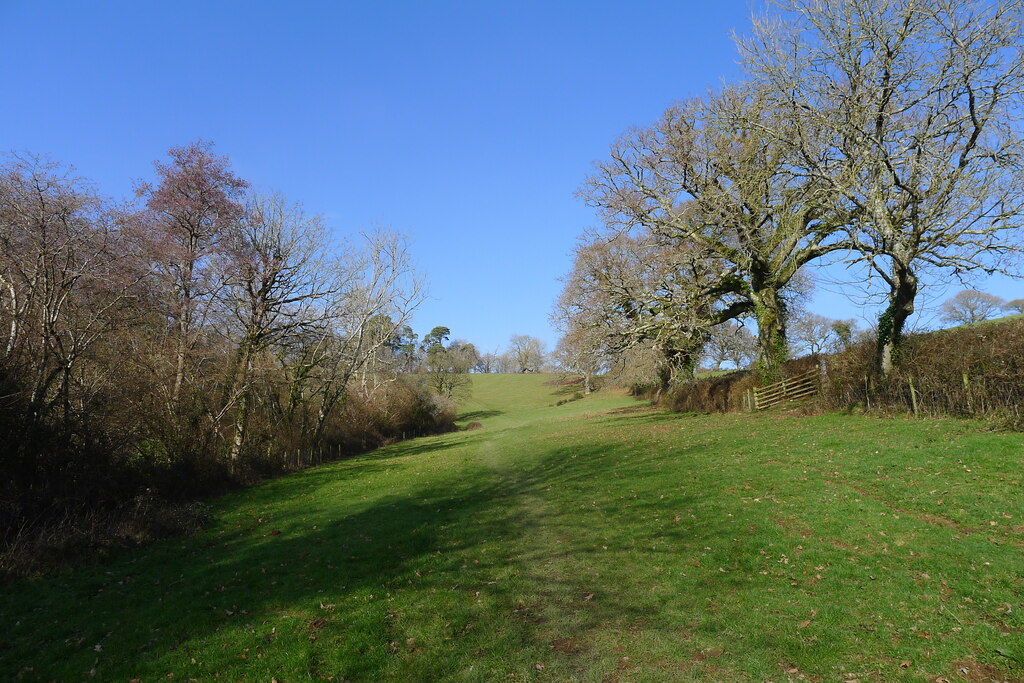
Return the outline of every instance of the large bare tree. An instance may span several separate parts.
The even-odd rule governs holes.
[[[913,313],[922,274],[931,269],[958,276],[975,271],[1005,271],[1008,255],[1019,249],[1019,231],[1024,195],[1021,171],[1024,154],[1019,129],[1024,74],[1022,0],[780,0],[781,14],[756,20],[753,35],[740,43],[747,67],[780,114],[791,117],[795,124],[780,141],[791,143],[802,171],[829,190],[850,218],[849,229],[861,258],[884,284],[889,302],[879,321],[878,368],[884,374],[891,370],[905,323]]]
[[[544,342],[538,338],[529,335],[515,334],[510,337],[508,353],[512,361],[513,372],[540,372],[546,359],[546,350]]]
[[[226,229],[223,239],[225,287],[221,296],[230,315],[228,335],[236,341],[236,351],[226,379],[225,399],[220,407],[222,412],[234,408],[235,416],[229,452],[231,463],[237,462],[245,441],[251,397],[254,361],[274,345],[288,344],[290,337],[303,334],[322,322],[329,313],[324,303],[341,286],[331,276],[330,262],[324,228],[320,217],[307,215],[300,206],[277,194],[262,195],[256,194],[247,201],[243,214]]]
[[[199,141],[183,147],[173,147],[168,151],[169,161],[155,163],[158,179],[156,184],[141,183],[138,190],[152,214],[154,241],[154,269],[164,286],[165,314],[171,322],[169,341],[172,349],[173,366],[169,402],[172,413],[177,409],[185,385],[194,374],[193,353],[207,321],[217,304],[217,295],[223,284],[222,274],[216,268],[224,234],[243,214],[243,192],[249,184],[232,173],[228,159],[213,153],[211,143]]]
[[[604,315],[601,303],[601,293],[587,288],[583,274],[574,270],[566,280],[564,289],[556,303],[550,319],[561,335],[552,354],[555,362],[563,368],[582,377],[585,393],[592,393],[595,376],[606,370],[613,356],[607,329],[603,325]]]
[[[43,419],[59,405],[65,426],[71,413],[72,388],[83,388],[81,364],[96,342],[122,327],[136,315],[135,306],[146,272],[129,230],[125,230],[126,214],[98,196],[90,185],[74,175],[72,171],[40,156],[13,156],[0,170],[0,323],[5,334],[2,358],[28,375],[29,402],[37,419]]]
[[[338,284],[326,301],[326,316],[317,334],[305,335],[300,353],[294,354],[289,366],[293,406],[302,403],[313,406],[313,415],[303,429],[306,438],[315,445],[321,442],[328,421],[345,396],[351,380],[407,327],[412,315],[427,296],[425,280],[415,271],[407,238],[390,230],[381,229],[363,236],[363,242],[333,261],[332,276]],[[390,371],[397,375],[397,366]]]
[[[845,245],[834,236],[843,222],[831,213],[832,206],[819,179],[795,167],[791,146],[783,140],[793,134],[791,118],[779,116],[757,88],[732,88],[716,96],[692,100],[669,109],[655,125],[627,132],[612,148],[610,160],[598,164],[595,174],[585,183],[580,193],[591,204],[601,209],[609,229],[627,231],[641,227],[663,238],[703,249],[723,265],[715,280],[705,286],[739,295],[726,318],[752,313],[757,323],[762,371],[767,380],[776,374],[787,354],[786,329],[786,291],[804,266]]]
[[[582,329],[601,336],[608,352],[618,355],[635,346],[646,346],[656,351],[661,360],[657,378],[663,389],[679,380],[691,379],[711,327],[732,317],[750,303],[733,293],[733,277],[721,277],[722,262],[698,243],[666,238],[641,229],[630,234],[620,233],[610,236],[596,236],[578,247],[573,267],[556,308],[557,317],[568,321],[568,327]]]

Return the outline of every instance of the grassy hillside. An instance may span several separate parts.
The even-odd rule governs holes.
[[[1024,677],[1024,450],[1021,435],[978,432],[965,422],[894,420],[835,415],[803,418],[782,413],[684,417],[644,407],[621,395],[601,393],[553,408],[568,390],[544,384],[548,376],[474,376],[474,397],[464,405],[463,424],[476,420],[483,428],[402,443],[355,459],[303,472],[218,500],[213,526],[194,537],[159,544],[74,573],[4,586],[0,601],[0,672],[30,680],[97,678],[268,680],[683,680],[1012,680]]]

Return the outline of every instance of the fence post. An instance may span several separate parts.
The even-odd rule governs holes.
[[[970,388],[968,373],[966,371],[962,373],[963,384],[968,411],[973,414],[974,412],[971,395]]]
[[[826,397],[824,397],[825,391],[828,386],[828,372],[827,363],[824,357],[819,358],[818,389],[818,406],[824,405]]]
[[[911,394],[912,402],[913,409],[915,416],[919,416],[919,410],[918,406],[917,395],[913,382],[913,376],[909,376],[909,385]]]

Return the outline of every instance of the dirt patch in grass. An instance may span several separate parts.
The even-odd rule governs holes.
[[[779,527],[789,532],[795,533],[805,539],[815,536],[813,529],[803,524],[798,520],[792,517],[787,518],[780,515],[776,515],[773,520]]]
[[[931,680],[939,682],[965,681],[969,683],[1024,683],[1024,672],[1018,671],[1010,671],[990,664],[980,663],[971,659],[964,659],[953,663],[953,671],[948,676],[941,676]]]
[[[570,637],[566,637],[553,640],[550,645],[551,649],[557,652],[568,655],[574,655],[582,653],[589,649],[589,644]]]

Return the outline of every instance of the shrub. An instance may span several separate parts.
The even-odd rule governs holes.
[[[1010,425],[1018,422],[1024,400],[1024,320],[1013,319],[909,336],[905,342],[894,371],[886,378],[877,377],[872,370],[874,349],[870,344],[863,344],[828,359],[828,378],[822,398],[826,405],[840,408],[857,407],[902,411],[912,410],[916,401],[918,413],[938,415],[985,416]]]
[[[912,411],[915,403],[920,414],[986,417],[1001,427],[1024,428],[1024,320],[1016,318],[982,324],[907,336],[895,369],[888,377],[882,378],[874,372],[875,344],[871,339],[852,345],[843,352],[820,357],[808,356],[787,362],[782,369],[782,378],[794,377],[815,368],[822,359],[825,371],[816,404],[825,408],[882,410],[892,412]],[[659,398],[648,391],[647,398],[655,397],[663,405],[680,412],[730,412],[749,408],[745,397],[751,389],[760,386],[760,374],[756,370],[734,372],[679,386]]]
[[[406,438],[454,430],[455,409],[451,401],[401,381],[386,386],[370,397],[353,391],[327,427],[324,448],[302,448],[300,436],[274,433],[256,420],[248,443],[237,466],[231,468],[217,442],[207,443],[196,436],[202,432],[185,424],[178,433],[172,430],[136,441],[117,439],[103,431],[104,424],[70,416],[57,425],[36,419],[17,373],[0,367],[0,432],[10,437],[0,459],[0,574],[20,575],[157,538],[195,530],[205,518],[204,507],[196,501],[243,484],[330,459],[355,454]]]

